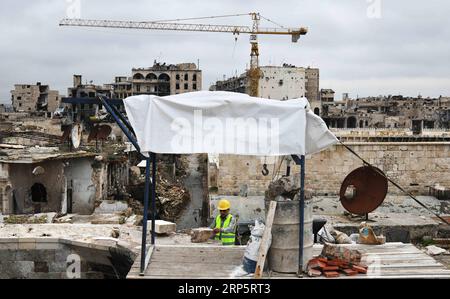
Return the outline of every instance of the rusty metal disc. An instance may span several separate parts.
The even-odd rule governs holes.
[[[373,211],[382,204],[386,196],[388,188],[388,180],[382,175],[382,171],[374,167],[364,166],[353,171],[345,178],[340,190],[340,200],[344,208],[351,213],[359,215],[364,215]]]

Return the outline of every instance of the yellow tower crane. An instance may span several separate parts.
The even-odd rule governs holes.
[[[215,32],[232,33],[233,35],[246,34],[250,34],[251,52],[251,59],[250,68],[248,72],[248,76],[250,81],[250,96],[258,96],[260,72],[259,67],[259,58],[258,35],[291,35],[293,42],[297,42],[301,35],[306,35],[308,31],[306,27],[294,28],[285,28],[266,18],[257,13],[242,14],[203,17],[167,20],[149,21],[140,22],[134,21],[93,20],[91,19],[64,19],[60,22],[60,26],[71,26],[92,27],[113,28],[136,29],[159,30],[190,31],[209,32]],[[176,23],[180,21],[187,21],[205,19],[211,19],[227,17],[243,16],[247,15],[251,16],[253,22],[253,26],[218,25],[206,24]],[[277,28],[263,28],[259,26],[262,18],[279,26]]]

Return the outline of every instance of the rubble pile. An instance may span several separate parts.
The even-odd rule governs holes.
[[[190,200],[190,195],[188,189],[184,187],[183,180],[187,173],[188,162],[184,156],[164,155],[159,155],[156,187],[156,213],[158,219],[175,222]],[[139,169],[133,169],[130,178],[131,185],[127,188],[133,200],[129,200],[129,205],[137,215],[143,215],[143,204],[145,180],[145,176],[140,174]],[[149,214],[151,211],[151,207],[149,207]]]
[[[267,190],[265,192],[265,200],[267,201],[278,200],[276,201],[283,200],[298,200],[300,191],[300,189],[297,185],[295,178],[292,176],[288,177],[283,177],[270,183]],[[305,189],[305,198],[309,200],[312,196],[311,191]]]
[[[323,276],[330,278],[338,277],[342,274],[349,276],[354,276],[360,274],[367,274],[368,266],[361,263],[361,253],[357,250],[351,249],[341,246],[329,244],[325,244],[321,253],[321,255],[310,260],[307,267],[308,276],[313,277]]]
[[[333,259],[329,259],[325,257],[316,257],[308,262],[307,270],[308,276],[313,277],[326,276],[324,277],[331,278],[340,277],[342,274],[348,276],[353,276],[361,274],[367,274],[368,267],[369,266],[357,263],[353,263],[340,259],[335,258]]]
[[[178,216],[183,210],[189,201],[190,197],[188,190],[182,186],[180,182],[176,182],[172,183],[160,176],[156,187],[157,198],[159,203],[158,206],[159,215],[161,219],[174,222]]]

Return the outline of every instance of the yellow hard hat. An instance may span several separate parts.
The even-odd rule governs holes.
[[[226,210],[230,209],[230,205],[231,206],[229,201],[225,199],[223,199],[219,201],[218,208],[220,210]]]

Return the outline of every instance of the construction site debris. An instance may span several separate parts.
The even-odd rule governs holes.
[[[203,243],[208,241],[211,237],[213,233],[213,230],[209,228],[198,228],[196,229],[192,229],[191,240],[192,243]]]
[[[318,277],[323,275],[328,278],[331,277],[339,277],[341,272],[347,276],[354,276],[360,274],[366,274],[368,266],[354,262],[350,262],[346,260],[335,258],[330,259],[322,257],[315,257],[308,262],[307,268],[307,272],[308,276],[313,277]]]
[[[334,234],[335,234],[334,238],[335,238],[337,244],[351,244],[353,243],[350,237],[346,234],[342,232],[335,230],[334,229]]]
[[[101,201],[100,206],[96,207],[94,213],[97,214],[108,214],[126,211],[128,208],[128,203],[119,201],[107,200],[103,200],[105,201]]]
[[[433,245],[430,245],[426,247],[426,252],[427,254],[432,256],[436,255],[440,255],[441,254],[446,253],[446,250],[437,246]]]
[[[362,222],[360,225],[359,230],[359,242],[360,244],[373,245],[380,245],[385,243],[387,239],[383,236],[376,236],[372,228],[366,222]]]
[[[113,230],[111,232],[111,237],[113,238],[117,238],[115,239],[119,238],[120,234],[120,229],[118,228],[113,228]]]
[[[348,263],[359,263],[361,260],[362,254],[357,250],[348,248],[348,247],[326,243],[323,247],[321,254],[321,256],[326,258],[329,259],[337,259],[342,260]]]
[[[37,224],[52,223],[56,217],[58,213],[43,213],[31,215],[14,215],[4,216],[4,220],[3,218],[4,223],[9,224]]]
[[[174,223],[162,220],[156,220],[155,223],[155,232],[158,234],[167,234],[176,232],[176,224]],[[152,226],[152,222],[151,220],[146,223],[148,223],[147,226],[151,232]]]
[[[124,218],[126,217],[119,215],[121,214],[94,214],[93,217],[92,221],[91,219],[91,224],[124,224],[126,219]]]

